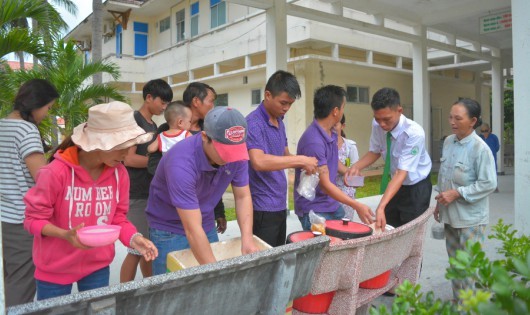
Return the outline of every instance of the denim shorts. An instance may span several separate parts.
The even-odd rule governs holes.
[[[153,267],[153,275],[158,275],[167,273],[167,255],[171,252],[191,248],[185,235],[176,234],[171,232],[150,228],[150,239],[154,244],[157,247],[159,255],[153,262],[152,269]],[[210,243],[219,241],[216,228],[214,228],[205,233]]]
[[[345,212],[343,207],[344,206],[340,205],[335,212],[321,212],[315,213],[318,215],[325,218],[327,220],[340,220],[345,217]],[[309,215],[310,214],[306,213],[302,216],[303,217],[299,216],[298,217],[302,225],[303,230],[308,231],[312,230],[311,229],[311,224],[309,219]]]
[[[77,281],[78,291],[80,292],[98,288],[105,287],[109,285],[109,280],[110,270],[108,266],[107,266],[92,273]],[[38,280],[36,280],[37,294],[37,300],[42,300],[71,294],[72,284],[68,284],[64,285]]]

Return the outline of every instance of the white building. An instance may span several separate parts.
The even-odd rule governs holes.
[[[494,34],[509,41],[509,45],[500,41],[494,43],[484,35],[485,43],[436,28],[415,25],[413,12],[398,11],[389,17],[374,13],[367,1],[349,0],[252,1],[248,0],[146,0],[142,1],[110,0],[105,2],[103,49],[103,58],[118,63],[122,76],[117,84],[122,92],[129,96],[134,106],[142,104],[141,92],[144,82],[161,77],[169,82],[175,93],[174,99],[180,99],[184,89],[190,81],[203,81],[214,87],[219,95],[218,102],[238,109],[246,115],[261,101],[273,53],[287,58],[287,70],[296,75],[302,88],[302,98],[296,102],[287,115],[288,134],[290,150],[294,153],[298,139],[312,119],[312,95],[315,89],[325,84],[337,84],[348,90],[348,101],[345,112],[347,120],[346,136],[357,141],[361,154],[367,151],[372,113],[370,106],[371,95],[380,88],[387,86],[395,88],[400,92],[405,114],[422,124],[431,140],[428,144],[434,161],[439,158],[440,138],[451,133],[446,117],[452,103],[460,97],[469,97],[479,100],[483,106],[485,122],[491,120],[490,108],[491,76],[494,65],[500,70],[502,50],[511,47],[511,30]],[[482,1],[484,9],[473,8],[475,16],[494,14],[511,14],[508,1]],[[84,42],[84,47],[90,48],[92,14],[78,26],[67,36]],[[420,69],[420,94],[414,95],[413,63],[415,57],[421,62],[423,54],[428,60]],[[500,100],[503,78],[500,72],[493,81],[498,87],[494,96]],[[281,43],[281,12],[286,16],[286,44]],[[280,33],[267,23],[268,19],[279,25]],[[413,1],[401,0],[393,3],[411,6]],[[271,5],[280,3],[281,9],[271,13]],[[501,127],[493,122],[494,132],[501,135]],[[417,6],[417,15],[423,15],[421,1]],[[267,31],[279,37],[267,40]],[[428,103],[413,107],[415,96],[419,103]],[[458,18],[458,4],[454,4],[454,13]],[[436,13],[431,13],[431,19],[437,19]],[[414,53],[419,44],[420,53]],[[273,20],[279,11],[280,17]]]

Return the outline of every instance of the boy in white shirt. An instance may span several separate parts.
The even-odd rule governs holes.
[[[382,88],[374,94],[371,104],[374,115],[369,151],[351,167],[345,176],[359,175],[361,170],[372,164],[381,157],[385,160],[386,169],[383,175],[381,191],[382,197],[376,211],[376,227],[384,230],[387,223],[394,227],[398,227],[407,223],[420,216],[429,207],[432,190],[432,185],[430,181],[431,160],[425,148],[425,134],[423,128],[417,123],[407,118],[402,114],[403,110],[398,92],[391,88]]]

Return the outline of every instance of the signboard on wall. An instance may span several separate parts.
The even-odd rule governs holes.
[[[499,31],[506,30],[510,30],[512,27],[512,15],[510,11],[504,12],[486,16],[480,18],[480,33],[483,34]]]

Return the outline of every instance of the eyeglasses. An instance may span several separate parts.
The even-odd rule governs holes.
[[[489,132],[489,130],[488,129],[485,129],[481,130],[481,132]]]

